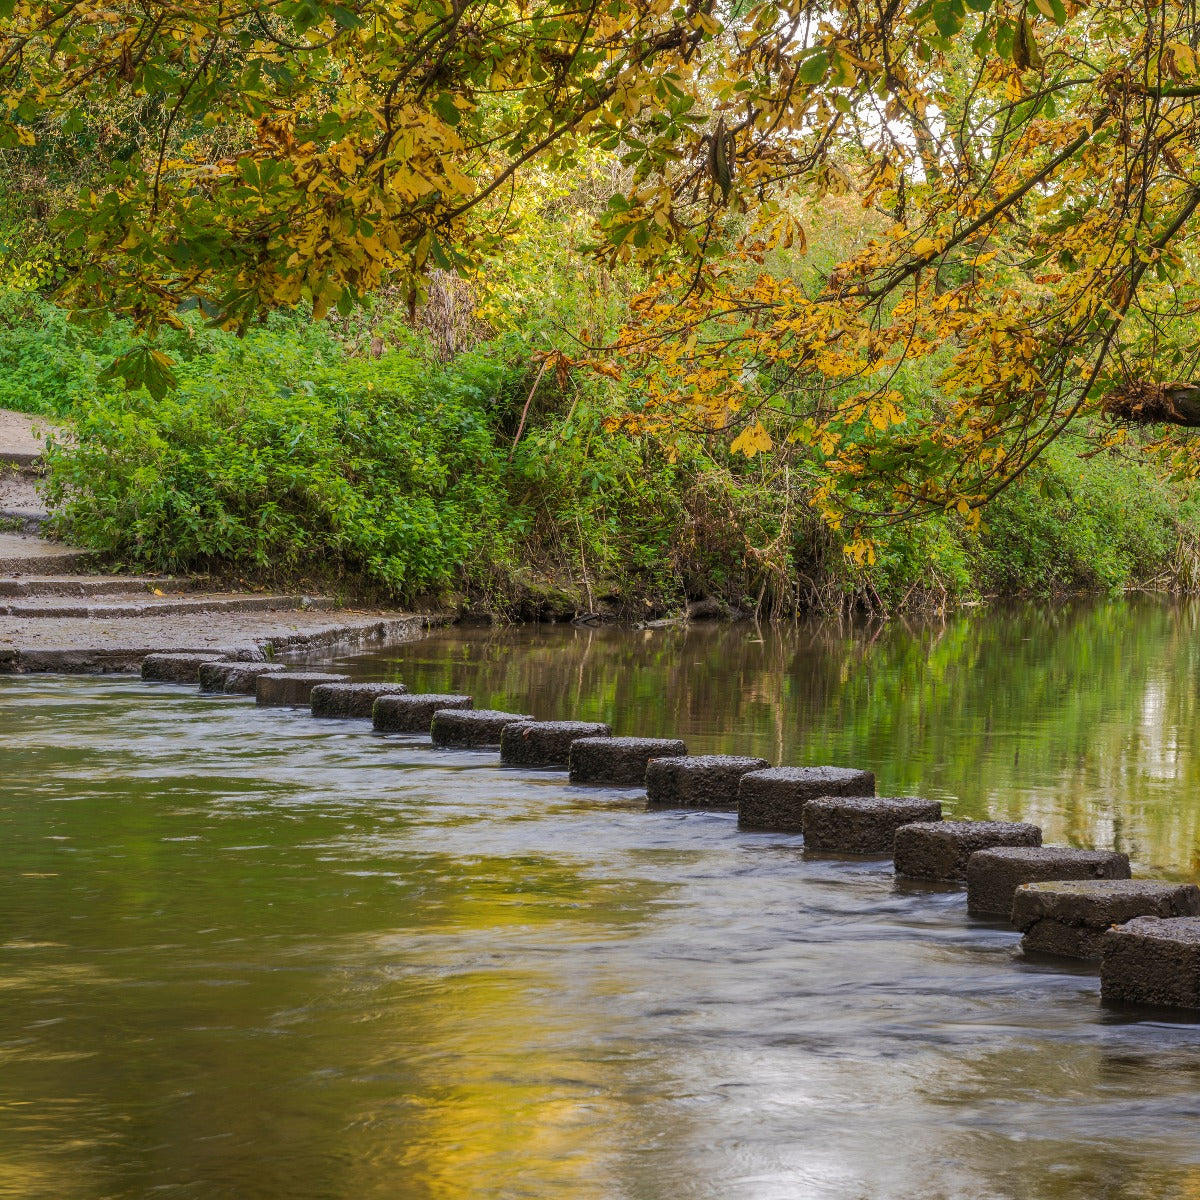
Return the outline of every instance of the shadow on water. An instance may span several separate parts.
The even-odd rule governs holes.
[[[0,1197],[87,1200],[131,1197],[464,1200],[469,1197],[710,1198],[1194,1197],[1200,1195],[1200,1027],[1102,1010],[1094,972],[1052,960],[1021,960],[1009,930],[966,918],[961,892],[898,888],[885,863],[806,859],[797,838],[739,834],[730,814],[646,813],[629,792],[570,788],[557,773],[501,770],[494,755],[433,751],[420,741],[372,736],[361,722],[330,721],[123,679],[0,678]],[[362,678],[401,677],[416,689],[472,691],[478,704],[612,721],[619,732],[684,735],[694,749],[873,767],[884,791],[938,796],[954,813],[1037,818],[1051,839],[1128,849],[1140,867],[1192,877],[1197,844],[1196,609],[1149,601],[967,616],[937,627],[458,630],[338,664]]]

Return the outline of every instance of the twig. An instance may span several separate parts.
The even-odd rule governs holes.
[[[517,446],[524,430],[530,406],[535,393],[542,377],[551,359],[547,358],[543,362],[525,403],[517,431],[507,460],[511,462]]]
[[[588,606],[589,615],[596,612],[593,595],[588,576],[584,553],[582,528],[578,513],[576,513],[575,518],[579,539],[579,550],[582,574]]]

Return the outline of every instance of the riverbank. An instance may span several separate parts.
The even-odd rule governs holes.
[[[6,371],[5,402],[72,420],[73,438],[50,446],[46,493],[54,531],[95,553],[107,567],[138,572],[205,573],[225,586],[327,592],[370,605],[512,619],[659,619],[697,610],[720,616],[940,611],[994,597],[1194,590],[1200,577],[1196,488],[1164,481],[1149,464],[1080,433],[1056,443],[1030,472],[986,509],[981,530],[968,530],[955,514],[875,530],[874,561],[856,564],[843,553],[844,535],[823,525],[811,504],[804,448],[787,439],[783,415],[773,451],[747,460],[718,439],[682,432],[668,440],[612,432],[610,420],[630,402],[607,380],[540,372],[531,342],[515,334],[483,341],[443,362],[431,340],[392,327],[385,343],[371,326],[338,328],[279,315],[241,339],[193,324],[163,342],[177,362],[178,388],[157,399],[104,381],[103,368],[123,343],[72,325],[45,302],[26,298],[24,309],[0,306],[0,370]]]
[[[321,647],[389,644],[421,635],[432,618],[385,608],[346,607],[325,594],[279,594],[220,584],[203,577],[104,572],[102,558],[88,550],[44,537],[40,532],[52,520],[43,506],[45,437],[66,432],[18,413],[0,411],[0,519],[16,527],[17,532],[0,532],[0,675],[49,671],[91,674],[136,671],[145,656],[156,651],[216,651],[245,659]]]

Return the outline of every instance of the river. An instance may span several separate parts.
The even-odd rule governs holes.
[[[1005,925],[968,919],[960,890],[897,884],[886,862],[806,856],[799,837],[738,833],[734,814],[648,811],[636,792],[570,787],[560,773],[502,770],[494,753],[434,751],[422,740],[373,735],[364,721],[329,721],[131,678],[0,677],[0,1197],[54,1200],[465,1200],[483,1197],[601,1200],[984,1200],[991,1197],[1174,1198],[1200,1196],[1200,1025],[1103,1009],[1094,970],[1053,960],[1023,961]],[[969,614],[915,627],[696,625],[688,629],[456,628],[388,651],[307,661],[424,690],[472,692],[478,705],[612,722],[617,733],[679,734],[693,750],[874,769],[881,793],[937,797],[950,815],[1038,820],[1048,841],[1126,850],[1137,874],[1200,878],[1200,608],[1149,599]]]

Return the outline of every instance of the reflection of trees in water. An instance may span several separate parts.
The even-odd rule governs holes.
[[[517,707],[547,717],[610,720],[617,732],[684,736],[693,750],[760,754],[774,761],[864,766],[876,770],[882,791],[935,796],[957,814],[1041,819],[1050,839],[1123,848],[1143,864],[1194,872],[1200,827],[1200,732],[1196,718],[1197,607],[1145,599],[969,612],[942,623],[859,626],[844,623],[774,626],[697,624],[688,628],[639,631],[552,626],[454,630],[383,655],[393,671],[420,689],[471,691],[480,705]]]

